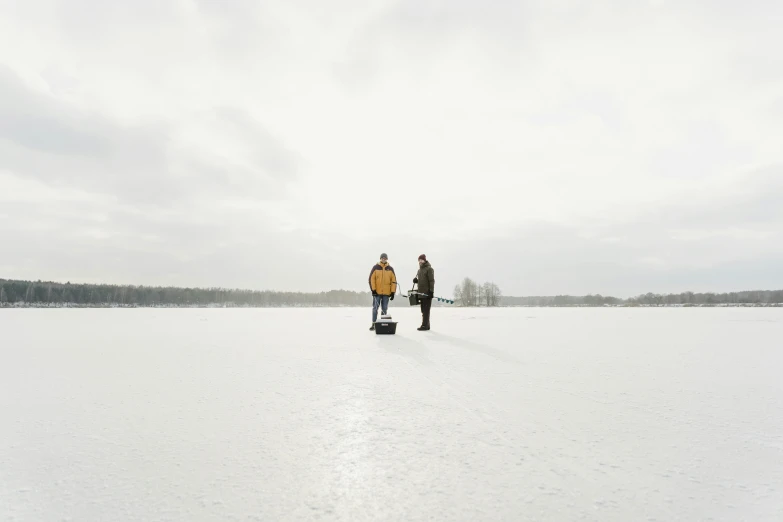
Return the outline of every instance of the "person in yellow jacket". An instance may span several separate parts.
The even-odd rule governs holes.
[[[380,307],[382,311],[382,315],[386,315],[388,307],[389,300],[393,300],[396,292],[397,285],[396,276],[394,270],[388,263],[388,257],[386,253],[382,253],[379,262],[372,269],[368,280],[373,297],[373,306],[371,331],[375,330],[375,322],[377,321],[378,309]]]

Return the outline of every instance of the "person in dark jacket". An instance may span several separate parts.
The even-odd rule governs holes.
[[[422,316],[422,325],[416,330],[423,331],[430,330],[430,312],[434,295],[435,286],[434,270],[424,254],[418,257],[419,267],[418,273],[414,280],[414,284],[418,284],[418,291],[420,295],[420,300]]]
[[[394,269],[388,264],[388,257],[386,253],[381,253],[380,260],[371,271],[368,282],[373,296],[373,306],[371,331],[375,330],[375,324],[377,320],[378,310],[380,306],[383,315],[387,314],[389,300],[393,300],[396,292],[397,283]]]

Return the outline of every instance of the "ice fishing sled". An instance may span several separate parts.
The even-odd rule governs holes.
[[[387,315],[382,315],[375,323],[375,329],[376,335],[394,335],[396,332],[396,328],[397,322],[393,321],[391,316]]]

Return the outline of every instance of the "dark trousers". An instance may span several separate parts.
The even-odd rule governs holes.
[[[421,310],[423,318],[422,322],[422,326],[428,328],[430,327],[430,312],[432,304],[433,298],[422,298],[420,301],[421,306]]]

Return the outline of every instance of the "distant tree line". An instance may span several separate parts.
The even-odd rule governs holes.
[[[591,306],[620,305],[624,303],[624,300],[616,297],[597,295],[578,296],[562,295],[552,296],[502,297],[502,306],[525,306],[548,307],[577,306]]]
[[[188,288],[93,284],[80,284],[0,279],[0,306],[113,306],[144,307],[153,306],[302,307],[371,306],[370,293],[339,290],[316,293],[265,291],[217,288]],[[662,294],[648,293],[627,299],[600,295],[572,296],[566,295],[517,297],[503,296],[499,287],[493,283],[480,284],[466,277],[454,290],[454,301],[459,306],[528,306],[551,307],[584,306],[677,306],[766,305],[783,304],[783,290],[767,291],[749,291],[722,293],[703,293],[685,292],[678,294]],[[408,300],[399,296],[396,301],[392,301],[391,306],[408,306]]]
[[[572,296],[568,295],[521,297],[502,297],[503,306],[609,306],[704,306],[733,304],[762,305],[779,304],[783,303],[783,289],[774,291],[747,291],[723,293],[703,293],[685,292],[677,294],[664,294],[648,293],[626,299],[603,295]]]
[[[628,304],[655,306],[674,305],[706,305],[729,304],[778,304],[783,303],[783,289],[773,291],[747,291],[723,293],[703,293],[685,292],[678,294],[661,294],[647,293],[627,300]]]
[[[501,305],[502,293],[500,289],[495,283],[489,282],[480,284],[467,277],[459,284],[454,287],[454,301],[458,306],[469,307],[483,306],[492,307]]]
[[[307,293],[245,290],[218,288],[188,288],[110,285],[100,284],[79,284],[33,281],[6,280],[0,279],[0,307],[23,303],[27,305],[42,306],[72,305],[81,306],[195,306],[306,307],[333,306],[370,306],[371,300],[369,292],[358,292],[339,290],[316,293]]]

